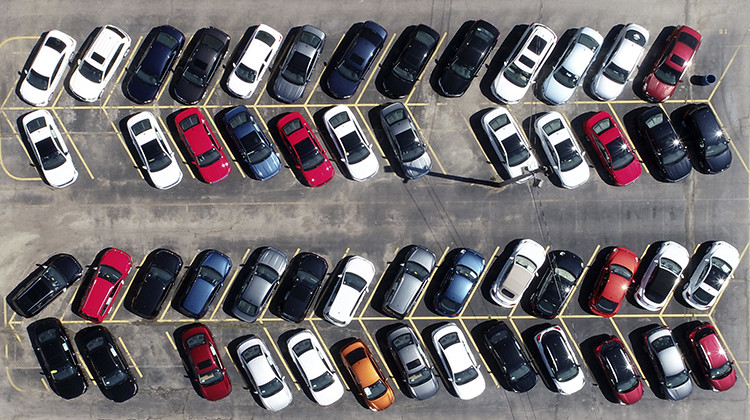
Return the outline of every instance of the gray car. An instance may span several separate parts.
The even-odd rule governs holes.
[[[399,162],[403,169],[404,176],[409,179],[417,179],[427,174],[431,170],[432,164],[425,143],[415,125],[406,107],[400,101],[384,107],[380,113],[381,124]]]
[[[645,342],[648,354],[651,360],[657,375],[660,384],[666,396],[669,400],[676,401],[686,398],[692,393],[693,386],[689,371],[686,367],[683,357],[675,341],[671,330],[667,327],[659,326],[648,331],[645,336]]]
[[[424,247],[417,245],[412,245],[407,248],[405,259],[402,263],[392,285],[386,293],[382,308],[383,311],[392,316],[399,319],[403,319],[406,314],[410,312],[429,280],[430,275],[436,264],[436,257],[434,253]]]
[[[424,400],[429,398],[436,394],[439,389],[439,382],[433,366],[430,360],[427,356],[419,339],[411,328],[405,325],[401,325],[388,334],[387,339],[389,351],[397,362],[397,366],[400,373],[405,380],[411,394],[415,398],[419,400]]]
[[[239,319],[248,322],[254,322],[258,317],[278,286],[282,274],[286,268],[288,261],[285,253],[270,247],[264,247],[260,252],[253,266],[248,270],[246,275],[236,280],[241,286],[232,306],[232,314]]]
[[[291,44],[279,68],[273,88],[274,94],[281,102],[292,103],[298,100],[304,92],[307,83],[309,82],[325,42],[325,33],[317,27],[310,25],[305,25],[298,32]]]

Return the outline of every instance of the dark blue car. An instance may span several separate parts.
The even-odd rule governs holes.
[[[187,316],[198,319],[202,318],[206,313],[212,301],[218,293],[231,269],[232,261],[228,256],[217,250],[208,249],[199,254],[185,275],[173,301],[173,307],[180,312]]]
[[[345,99],[351,97],[356,91],[384,45],[387,35],[387,31],[375,22],[367,21],[361,27],[338,62],[329,74],[327,84],[330,93],[337,99]]]
[[[468,248],[460,248],[454,255],[450,267],[447,271],[438,291],[435,296],[433,304],[435,311],[442,315],[450,317],[455,317],[461,312],[473,290],[477,286],[479,279],[485,268],[485,259],[480,253]]]
[[[715,115],[708,104],[695,104],[689,106],[682,121],[684,126],[688,129],[689,135],[687,138],[692,145],[697,149],[698,163],[698,167],[703,171],[710,174],[722,172],[730,167],[732,160],[732,155],[729,145],[729,140],[725,135]]]
[[[132,100],[138,103],[144,104],[152,102],[156,97],[170,70],[184,45],[184,35],[177,29],[168,25],[164,25],[152,29],[136,55],[141,60],[134,62],[131,66],[131,72],[126,87],[126,94]]]
[[[261,129],[245,106],[241,105],[228,111],[224,117],[224,123],[239,153],[239,158],[251,171],[250,175],[260,180],[267,180],[279,173],[281,169],[281,162],[269,138]]]

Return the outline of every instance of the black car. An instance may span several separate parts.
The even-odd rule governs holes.
[[[283,298],[279,305],[279,316],[284,319],[291,322],[298,323],[304,319],[308,311],[315,301],[317,293],[321,288],[328,270],[328,265],[325,259],[316,254],[305,252],[296,257],[293,265],[289,270],[291,278],[291,282],[283,296]]]
[[[476,77],[483,64],[496,44],[499,34],[499,30],[489,23],[482,20],[476,20],[468,31],[462,42],[454,54],[439,71],[437,82],[442,94],[446,96],[455,97],[463,95],[469,87],[473,78]]]
[[[548,258],[549,264],[530,299],[530,305],[533,313],[540,317],[550,319],[557,316],[565,302],[569,299],[574,287],[582,273],[584,268],[584,264],[580,257],[569,251],[556,250],[549,253]]]
[[[124,402],[137,395],[138,387],[136,381],[130,370],[128,365],[109,331],[104,326],[92,326],[79,331],[75,337],[76,343],[83,359],[99,388],[105,397],[116,402]]]
[[[692,141],[697,148],[697,154],[699,158],[698,163],[700,169],[710,174],[722,172],[730,167],[732,160],[732,154],[729,147],[729,140],[725,135],[715,115],[708,104],[695,104],[690,106],[686,112],[682,121],[683,125],[688,129],[689,133],[688,139]]]
[[[130,69],[125,91],[126,95],[132,100],[141,104],[150,103],[155,99],[172,66],[176,60],[184,44],[184,35],[174,27],[167,25],[163,25],[152,29],[139,49],[135,56],[139,59],[132,63]]]
[[[387,96],[396,99],[403,98],[411,92],[437,47],[440,36],[435,30],[425,24],[420,24],[412,30],[403,48],[398,55],[390,69],[384,71],[383,82],[382,80],[384,90]]]
[[[87,389],[88,385],[78,364],[75,352],[71,342],[65,330],[59,320],[55,318],[45,318],[30,324],[27,328],[28,335],[37,358],[50,387],[56,394],[65,399],[71,399],[82,395]]]
[[[483,337],[487,346],[493,355],[500,367],[502,375],[506,382],[513,391],[521,393],[526,392],[533,388],[537,381],[537,373],[527,354],[509,327],[504,322],[499,321],[484,332]]]
[[[681,141],[668,117],[660,107],[651,107],[637,117],[639,133],[648,142],[659,165],[660,170],[666,181],[671,182],[676,182],[685,178],[690,174],[692,167],[686,148]]]
[[[178,311],[187,316],[198,319],[205,315],[210,305],[222,287],[226,278],[231,270],[232,262],[228,256],[217,250],[208,249],[199,253],[183,278],[172,302],[172,306]]]
[[[136,275],[125,299],[125,307],[134,314],[147,319],[154,319],[159,313],[170,291],[183,264],[181,257],[177,254],[167,249],[158,249],[151,252],[147,258],[145,264],[141,267]]]
[[[73,256],[66,254],[57,254],[52,256],[28,275],[6,298],[6,302],[15,312],[24,317],[31,317],[36,315],[70,286],[79,279],[82,273],[82,267]]]
[[[334,98],[341,99],[349,98],[354,94],[383,47],[388,33],[383,27],[372,21],[366,21],[360,28],[328,76],[327,85],[330,92]]]
[[[172,84],[173,94],[179,102],[190,105],[195,104],[203,98],[210,83],[228,49],[230,41],[230,36],[215,27],[201,28],[194,36],[196,40],[191,49],[184,52],[188,57],[182,65],[176,69]]]

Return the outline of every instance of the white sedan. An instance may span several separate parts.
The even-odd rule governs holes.
[[[584,27],[579,29],[573,37],[542,85],[541,96],[547,102],[554,105],[560,105],[570,100],[593,61],[603,42],[603,36],[592,28]]]
[[[566,336],[558,325],[554,325],[543,330],[535,335],[535,342],[542,359],[547,372],[551,378],[559,393],[563,395],[570,395],[582,389],[585,383],[584,374],[578,361],[570,345]]]
[[[700,310],[708,310],[714,305],[719,295],[727,286],[740,260],[738,250],[732,245],[723,241],[713,241],[706,250],[683,290],[682,296],[689,305]]]
[[[183,174],[178,164],[174,154],[158,122],[150,112],[144,111],[129,118],[126,124],[128,131],[137,151],[142,164],[141,168],[147,172],[153,185],[159,189],[168,189],[178,184],[182,180]]]
[[[227,78],[226,85],[231,94],[243,99],[247,99],[252,95],[259,84],[268,68],[272,63],[282,43],[283,35],[274,29],[264,24],[260,24],[256,28],[241,55],[232,65],[232,69]]]
[[[571,189],[577,188],[588,181],[590,174],[589,167],[571,129],[561,114],[551,110],[535,120],[534,125],[536,133],[540,140],[548,161],[564,188]]]
[[[522,183],[529,180],[533,176],[531,173],[539,168],[538,161],[532,152],[524,134],[506,107],[497,107],[486,113],[482,119],[482,125],[498,158],[511,179],[517,179],[516,183]]]
[[[46,182],[52,187],[61,188],[71,184],[78,178],[78,173],[75,167],[65,142],[50,112],[46,110],[38,110],[25,115],[22,120],[25,134],[33,152],[38,166]]]
[[[77,98],[86,102],[93,102],[102,96],[105,88],[128,52],[131,44],[131,38],[120,28],[110,25],[96,29],[96,34],[86,50],[82,58],[78,60],[68,82],[71,93]]]
[[[261,339],[252,335],[239,344],[236,351],[238,357],[252,387],[252,392],[256,394],[265,408],[274,412],[278,411],[288,406],[292,401],[292,393],[283,376],[267,347]]]
[[[689,263],[689,252],[681,245],[672,241],[665,241],[659,248],[642,276],[638,287],[634,295],[635,300],[645,309],[652,311],[658,311],[662,309],[673,292],[682,277],[682,273]]]
[[[325,353],[319,341],[310,330],[303,330],[290,337],[287,342],[287,349],[302,378],[315,401],[322,406],[332,405],[344,396],[344,388],[341,380],[336,372],[332,363]]]
[[[473,354],[470,350],[466,339],[461,329],[451,322],[436,329],[432,334],[432,342],[447,376],[447,381],[451,383],[457,396],[463,400],[470,400],[482,394],[486,385],[478,364]]]
[[[512,308],[520,302],[523,293],[537,274],[538,270],[545,261],[546,255],[545,248],[535,241],[530,239],[523,239],[516,245],[509,258],[503,266],[496,279],[491,286],[490,295],[495,303],[506,308]]]
[[[41,43],[28,69],[23,69],[19,89],[19,94],[24,101],[33,106],[46,106],[60,81],[77,44],[76,40],[70,36],[58,30],[50,30]]]
[[[624,86],[629,80],[645,51],[649,36],[649,32],[644,28],[636,24],[632,23],[623,27],[609,51],[593,80],[591,92],[599,99],[605,101],[614,100],[623,92]]]
[[[358,181],[363,181],[376,175],[379,169],[379,164],[370,144],[366,139],[363,131],[349,107],[345,105],[339,105],[332,108],[325,113],[323,118],[328,132],[336,147],[342,163],[353,180]]]
[[[361,303],[368,291],[368,287],[375,275],[375,269],[373,264],[365,258],[358,256],[349,256],[341,272],[338,276],[337,282],[324,308],[323,313],[325,319],[337,326],[346,326],[351,322],[355,312]]]

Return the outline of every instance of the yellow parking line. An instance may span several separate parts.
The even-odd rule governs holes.
[[[137,42],[135,47],[131,49],[130,54],[127,59],[128,60],[123,60],[121,64],[122,68],[114,84],[113,89],[111,89],[109,94],[106,99],[102,105],[102,107],[106,107],[112,95],[116,89],[120,86],[120,82],[122,77],[126,71],[127,65],[131,60],[135,54],[144,36],[140,36]]]
[[[419,297],[407,318],[409,319],[413,318],[413,316],[424,296],[428,287],[426,285],[421,292]],[[441,256],[438,263],[430,274],[430,276],[427,281],[428,283],[432,280],[432,276],[436,271],[437,267],[441,265],[450,248],[447,245]]]
[[[57,104],[62,95],[65,90],[64,88],[61,88],[57,95],[56,95],[55,99],[52,104],[52,107],[53,109],[57,107]],[[66,64],[66,68],[68,67]]]
[[[296,387],[298,391],[301,390],[299,385],[292,374],[292,373],[275,341],[268,330],[267,327],[263,326],[263,329],[277,354],[283,365],[288,373],[290,378]]]
[[[561,316],[562,316],[577,288],[580,283],[582,282],[586,275],[589,267],[592,263],[596,256],[601,246],[597,245],[595,249],[578,280],[574,286],[567,301],[564,304],[559,314]]]
[[[482,355],[471,334],[463,319],[459,317],[458,319],[463,328],[464,331],[469,340],[472,344],[476,352],[479,356],[486,370],[491,378],[495,384],[497,388],[501,388],[498,382],[486,361]]]
[[[51,390],[45,378],[45,377],[42,376],[40,379],[43,384],[47,392],[51,391]]]
[[[172,346],[174,350],[178,350],[177,349],[176,345],[172,337],[168,331],[165,331],[166,337],[167,335],[168,340]]]
[[[208,117],[206,118],[209,122],[213,128],[214,134],[217,139],[221,142],[224,149],[224,154],[228,153],[230,149],[229,149],[227,144],[221,136],[219,131],[210,114],[205,108],[201,107],[202,109]],[[227,160],[234,162],[235,166],[236,166],[237,170],[244,179],[246,176],[240,165],[236,160],[232,159]]]
[[[427,62],[431,62],[447,35],[447,32],[444,32],[439,41],[435,49]],[[410,101],[416,89],[414,86],[411,91],[407,97],[404,103],[405,105],[407,104],[411,106]],[[421,77],[416,81],[418,82],[423,78]],[[423,75],[425,70],[426,72],[426,67],[423,73]],[[416,87],[416,83],[415,81],[415,85]]]
[[[719,294],[716,299],[716,300],[710,310],[708,316],[712,316],[714,312],[718,305],[718,304],[727,288],[725,287]],[[747,243],[744,248],[740,254],[739,261],[741,261],[746,253],[748,249],[749,246],[750,248],[750,243]]]
[[[711,93],[708,98],[709,104],[719,87],[728,71],[736,57],[739,50],[742,45],[738,45],[723,72],[717,81]]]
[[[227,283],[219,301],[217,301],[214,309],[209,319],[213,320],[219,308],[223,303],[226,296],[229,290],[232,286],[236,277],[241,270],[241,269],[237,268],[234,273],[229,283]],[[244,262],[251,251],[251,248],[247,248],[242,260]]]
[[[232,360],[232,356],[230,352],[229,351],[227,346],[222,347],[224,348],[226,354],[230,361]],[[235,363],[229,363],[236,369],[237,373],[241,375],[242,374],[239,370]]]
[[[106,108],[101,108],[105,114],[122,145],[130,159],[134,167],[138,168],[138,166],[130,152],[130,151],[125,142],[123,137],[114,123],[110,118]],[[143,179],[143,174],[142,176],[141,171],[137,171],[140,177]]]
[[[642,168],[646,171],[647,174],[651,174],[647,168],[638,152],[624,127],[624,126],[619,118],[618,114],[615,112],[614,108],[610,102],[606,102],[609,108],[617,123],[621,129],[621,131],[625,137],[636,156],[641,164]]]
[[[380,58],[374,68],[379,68],[380,65],[385,57],[386,53],[389,49],[391,45],[396,38],[396,33],[392,33],[390,40],[386,46],[381,50]],[[367,79],[365,83],[361,88],[361,91],[354,104],[359,103],[366,90],[366,89],[370,82],[373,76],[377,72],[373,69],[371,69],[370,74]]]
[[[209,93],[203,102],[205,104],[207,104],[210,100],[216,89],[220,84],[221,80],[221,77],[216,77],[216,74],[214,74],[214,82],[212,87]]]
[[[17,391],[21,392],[25,392],[25,391],[15,385],[11,377],[10,373],[10,369],[7,365],[6,368],[6,374],[9,382],[13,388]]]
[[[487,273],[487,266],[482,273],[467,300],[464,307],[458,315],[459,318],[463,316],[463,312],[464,313],[468,307],[474,295],[479,288],[485,277]],[[492,261],[499,250],[500,246],[496,246],[496,247],[492,254],[490,258],[486,260],[488,265]]]
[[[709,319],[714,327],[717,333],[732,360],[736,360],[727,343],[717,325],[711,317]],[[750,383],[742,370],[736,362],[735,365],[747,386],[750,386]]]
[[[362,317],[369,306],[375,294],[375,292],[378,286],[382,280],[389,266],[388,264],[375,284],[370,288],[371,290],[370,295],[362,309],[360,313],[359,317]]]
[[[443,166],[434,151],[434,150],[429,142],[425,140],[425,142],[436,162],[440,168],[440,169],[443,174],[447,174]],[[421,129],[409,107],[405,106],[406,109],[410,115],[416,127],[420,134],[420,135],[424,140],[424,136]]]
[[[338,373],[339,377],[344,385],[348,391],[350,389],[347,383],[343,380],[343,376],[341,372],[338,367],[338,364],[334,362],[334,360],[328,348],[314,323],[311,319],[308,319],[311,325],[314,332],[321,344],[321,345],[328,356],[331,362]]]
[[[713,112],[720,126],[727,137],[727,139],[734,150],[735,154],[740,160],[741,163],[745,169],[750,175],[750,170],[742,157],[742,155],[734,143],[731,139],[723,123],[719,118],[718,114],[710,101],[708,105]]]
[[[322,69],[317,79],[315,84],[312,86],[311,91],[308,96],[304,103],[304,106],[307,106],[312,97],[315,92],[316,87],[319,86],[321,79],[325,69]],[[344,38],[346,34],[345,32],[340,38],[337,43],[333,51],[334,52],[337,50],[339,45]],[[330,63],[328,64],[332,64],[334,63]]]
[[[375,144],[380,152],[382,158],[385,159],[386,157],[384,152],[376,138],[373,131],[362,113],[359,108],[360,107],[354,107],[367,129],[370,135],[373,139]]]
[[[0,107],[4,108],[6,103],[10,97],[11,95],[15,90],[16,89],[10,89],[6,95],[4,100],[3,101],[1,106]],[[61,91],[63,90],[65,89],[61,89]]]
[[[132,365],[140,377],[142,378],[143,376],[140,370],[124,342],[123,341],[121,337],[117,337],[123,349],[126,353],[128,356],[130,360]]]
[[[383,366],[385,366],[386,370],[391,378],[395,379],[395,377],[390,369],[383,356],[376,342],[371,335],[364,324],[360,319],[359,322],[362,327],[372,346],[375,350],[379,357]]]
[[[61,130],[63,131],[68,139],[68,141],[73,147],[80,160],[84,166],[91,179],[95,179],[89,167],[80,152],[72,137],[64,124],[58,114],[54,108],[51,110],[55,117]]]
[[[255,101],[253,104],[253,107],[257,106],[265,91],[267,86],[268,81],[270,77],[269,75],[263,82],[262,87],[262,88]],[[257,88],[256,91],[257,93]]]
[[[651,386],[645,376],[644,372],[635,356],[622,333],[612,317],[609,318],[616,332],[623,344],[628,353],[633,361],[636,365],[642,379],[649,388]]]

